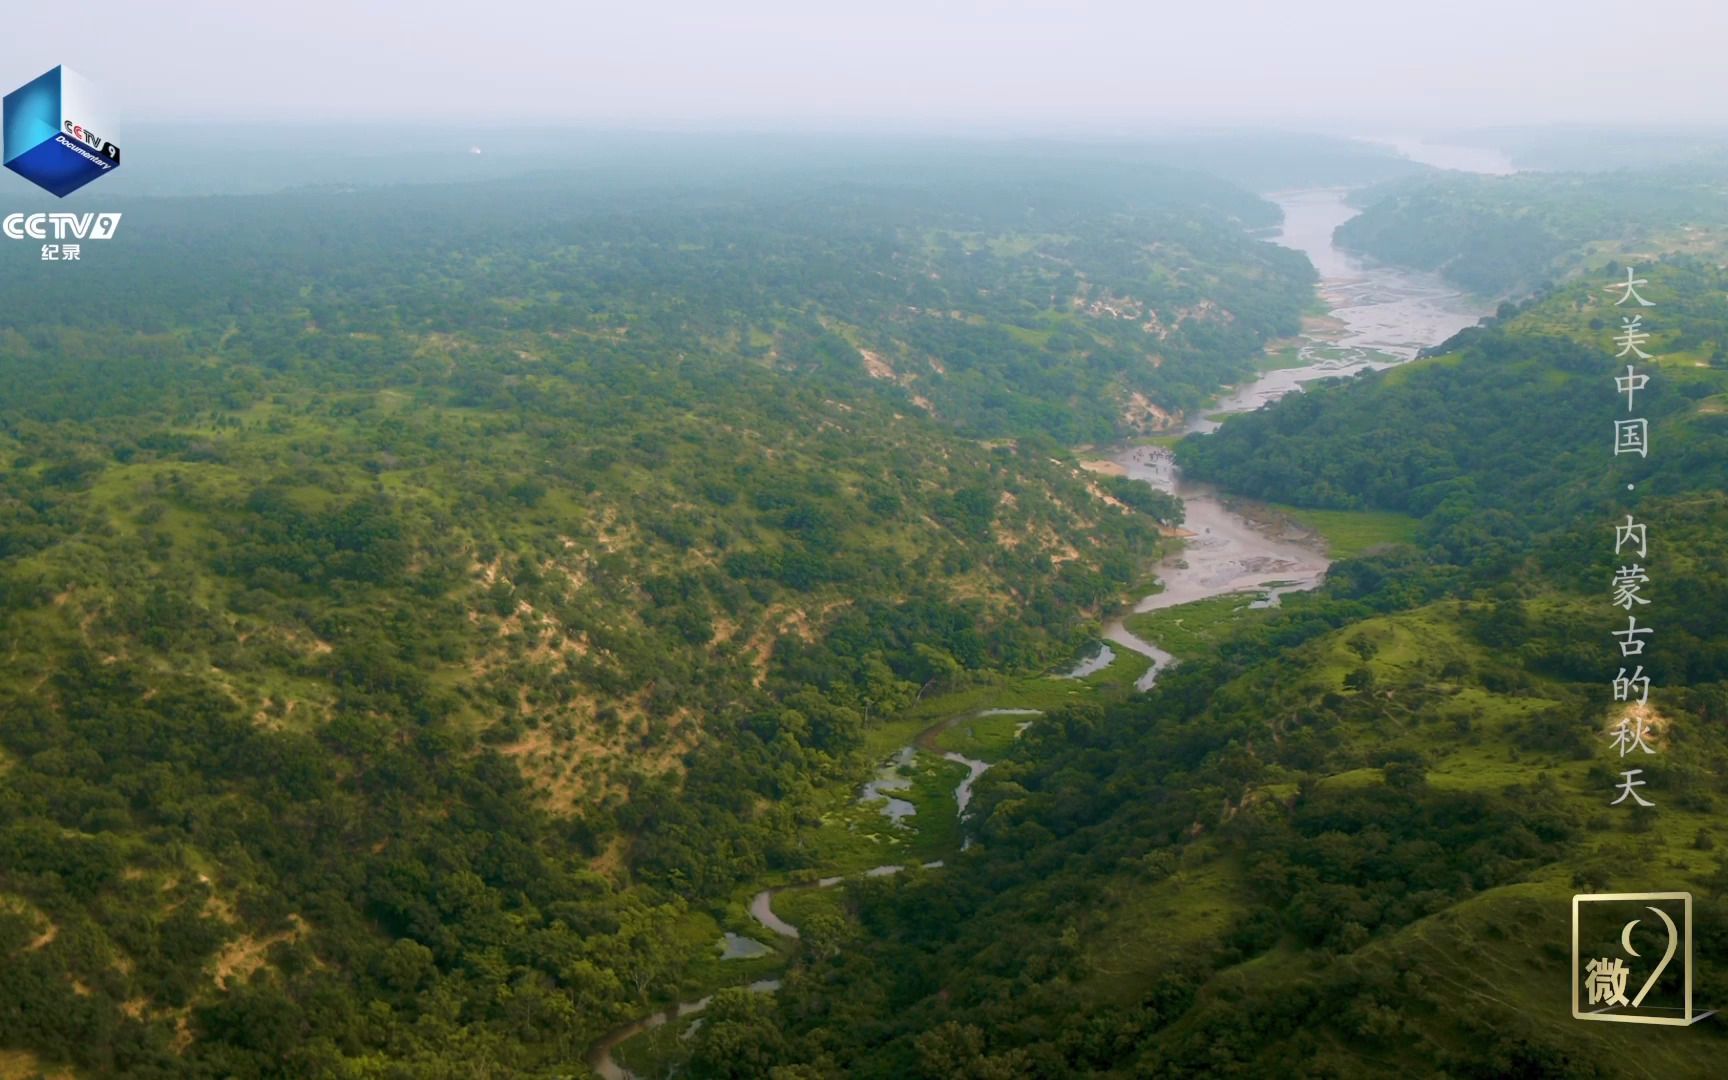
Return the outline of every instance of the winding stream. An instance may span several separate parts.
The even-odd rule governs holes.
[[[1273,371],[1226,391],[1206,415],[1252,411],[1312,381],[1401,364],[1478,320],[1486,310],[1435,276],[1364,262],[1332,245],[1332,229],[1354,215],[1342,189],[1313,189],[1270,196],[1284,210],[1284,224],[1275,242],[1306,253],[1321,275],[1320,294],[1331,310],[1328,318],[1306,328],[1299,352],[1302,365]],[[1315,588],[1331,565],[1318,538],[1244,515],[1249,506],[1182,478],[1167,448],[1123,447],[1109,458],[1123,473],[1184,499],[1186,543],[1157,567],[1161,590],[1136,602],[1131,613],[1151,611],[1234,592],[1260,592],[1265,604],[1275,604],[1282,593]],[[613,1049],[636,1034],[703,1010],[711,1000],[706,997],[655,1013],[609,1033],[589,1049],[587,1064],[605,1080],[632,1080],[632,1075],[613,1059]],[[968,774],[956,789],[957,812],[965,816],[974,784],[989,763],[938,748],[936,736],[957,723],[993,712],[1037,716],[1037,710],[988,710],[948,718],[925,730],[887,764],[895,767],[922,749],[967,766]],[[1107,642],[1149,657],[1153,664],[1135,685],[1147,691],[1175,658],[1155,644],[1135,636],[1118,616],[1106,622],[1101,634]],[[797,939],[798,929],[775,915],[772,898],[787,889],[833,887],[846,879],[837,876],[759,891],[748,906],[752,917],[766,930],[780,938]],[[900,789],[886,771],[866,785],[864,796],[888,799],[885,810],[894,820],[916,812],[915,807],[889,794]],[[1109,663],[1107,644],[1098,656],[1084,661],[1068,674],[1077,678]],[[1215,430],[1217,421],[1198,415],[1187,420],[1184,434]],[[903,871],[903,865],[886,865],[867,870],[866,876],[885,876]],[[750,983],[752,991],[777,990],[778,979]]]

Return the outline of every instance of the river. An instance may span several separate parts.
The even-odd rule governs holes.
[[[1252,411],[1313,381],[1388,367],[1414,359],[1421,349],[1440,343],[1489,312],[1485,307],[1434,275],[1364,261],[1333,245],[1333,230],[1357,212],[1346,203],[1344,189],[1314,189],[1272,195],[1285,214],[1276,242],[1306,253],[1320,275],[1319,293],[1329,309],[1328,318],[1307,325],[1299,349],[1300,365],[1268,372],[1227,392],[1202,415],[1185,418],[1183,433],[1205,433],[1218,427],[1218,415]],[[1244,501],[1225,498],[1207,486],[1184,480],[1166,447],[1131,446],[1117,450],[1109,459],[1129,476],[1184,499],[1187,542],[1157,568],[1161,590],[1136,602],[1131,613],[1148,612],[1232,592],[1258,591],[1271,604],[1283,593],[1316,587],[1330,563],[1317,539],[1262,515],[1248,517]],[[1173,660],[1168,652],[1132,634],[1119,616],[1105,623],[1105,640],[1148,656],[1154,663],[1137,685],[1148,690]]]
[[[1331,313],[1305,329],[1297,366],[1274,371],[1227,391],[1204,415],[1187,418],[1184,433],[1204,433],[1219,426],[1207,416],[1250,411],[1301,388],[1302,383],[1400,364],[1475,322],[1488,311],[1435,276],[1364,262],[1332,245],[1332,230],[1356,212],[1345,203],[1343,189],[1312,189],[1269,196],[1284,210],[1284,224],[1274,241],[1305,253],[1321,275],[1319,290]],[[1254,514],[1252,506],[1183,479],[1165,447],[1132,446],[1119,449],[1109,459],[1124,472],[1184,500],[1186,543],[1156,568],[1161,589],[1132,606],[1136,614],[1234,592],[1257,592],[1272,605],[1282,593],[1314,588],[1331,564],[1316,536],[1291,531],[1274,517]],[[632,1080],[611,1054],[619,1044],[641,1032],[705,1009],[708,997],[660,1011],[610,1033],[591,1048],[587,1064],[606,1080]],[[1131,633],[1120,616],[1106,621],[1102,635],[1107,641],[1149,657],[1154,663],[1136,684],[1145,691],[1174,660],[1169,653]],[[787,888],[829,888],[842,882],[842,877],[827,877],[808,884],[761,890],[751,899],[750,913],[765,930],[782,938],[797,938],[798,929],[773,913],[772,898]],[[888,793],[900,788],[884,773],[866,785],[866,796],[885,798],[884,812],[896,820],[916,810]],[[936,735],[974,713],[937,722],[893,758],[893,766],[906,762],[916,751],[937,752]],[[956,791],[957,812],[964,815],[975,782],[989,764],[950,751],[943,756],[967,766],[968,773]],[[1103,656],[1083,661],[1070,675],[1099,669]],[[869,877],[896,873],[904,868],[895,864],[869,870]],[[778,980],[760,980],[749,987],[764,992],[778,988]]]

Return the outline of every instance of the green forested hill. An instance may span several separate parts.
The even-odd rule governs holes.
[[[1301,259],[1247,239],[1273,208],[1209,179],[1137,169],[970,168],[962,161],[911,174],[757,178],[747,185],[638,176],[129,203],[120,236],[71,266],[9,260],[0,271],[0,834],[0,1052],[88,1076],[566,1075],[595,1035],[674,991],[690,952],[677,927],[690,908],[762,873],[803,868],[816,793],[858,776],[865,734],[918,695],[990,671],[1039,670],[1070,655],[1156,548],[1156,520],[1104,497],[1061,446],[1143,427],[1250,367],[1266,338],[1292,328],[1312,275]]]
[[[1436,537],[1444,530],[1510,530],[1525,537],[1571,520],[1633,481],[1641,499],[1728,488],[1728,443],[1720,415],[1721,395],[1728,386],[1728,274],[1702,259],[1677,258],[1663,264],[1639,264],[1637,274],[1650,280],[1644,350],[1653,355],[1649,386],[1639,395],[1640,413],[1652,421],[1651,459],[1612,455],[1613,420],[1626,414],[1612,382],[1627,364],[1613,359],[1622,314],[1604,287],[1624,277],[1624,267],[1612,263],[1550,295],[1506,311],[1493,327],[1467,329],[1431,356],[1383,374],[1317,384],[1275,408],[1235,418],[1225,437],[1185,441],[1178,452],[1182,465],[1195,475],[1260,498],[1314,507],[1399,510],[1423,515]],[[1473,539],[1457,545],[1460,558],[1498,559],[1498,552],[1469,554]]]
[[[701,158],[669,162],[666,172],[533,177],[489,184],[315,191],[264,197],[158,200],[125,205],[121,239],[95,249],[73,275],[45,275],[27,261],[0,266],[12,329],[71,334],[46,346],[76,351],[79,333],[134,336],[144,358],[193,354],[291,372],[328,360],[385,370],[448,333],[475,347],[530,353],[512,335],[612,345],[631,335],[668,355],[724,355],[889,391],[902,402],[978,436],[1042,433],[1069,444],[1145,429],[1159,422],[1150,409],[1194,408],[1222,382],[1248,374],[1266,338],[1294,333],[1314,275],[1302,256],[1248,235],[1277,222],[1277,207],[1207,176],[1154,167],[1097,162],[1064,169],[1034,160],[960,157],[824,171],[763,168],[704,179]],[[76,409],[82,383],[51,370],[50,384],[19,403]],[[136,381],[149,374],[109,344],[116,376]]]
[[[1184,468],[1221,483],[1304,506],[1401,508],[1422,518],[1416,542],[1336,563],[1324,588],[1246,615],[1205,654],[1164,675],[1154,693],[1105,709],[1072,709],[1039,728],[980,784],[980,845],[942,873],[861,884],[848,892],[855,942],[830,962],[806,965],[769,1004],[730,999],[693,1039],[696,1071],[727,1076],[726,1047],[763,1046],[818,1075],[980,1077],[1043,1075],[1587,1077],[1716,1075],[1728,1045],[1720,1023],[1664,1032],[1574,1021],[1569,1014],[1569,898],[1574,892],[1688,889],[1696,895],[1697,1001],[1728,1001],[1728,865],[1719,854],[1728,769],[1728,644],[1721,619],[1727,514],[1718,403],[1728,376],[1705,360],[1724,340],[1721,270],[1684,261],[1648,268],[1663,332],[1649,406],[1655,450],[1638,468],[1614,467],[1609,435],[1616,371],[1601,294],[1580,284],[1460,337],[1444,356],[1288,398],[1177,447]],[[1650,525],[1659,632],[1652,669],[1661,754],[1643,759],[1655,808],[1610,807],[1620,766],[1612,748],[1611,527],[1626,504]]]
[[[1453,173],[1396,180],[1358,192],[1352,197],[1364,210],[1336,230],[1339,245],[1387,261],[1434,271],[1482,297],[1525,296],[1580,270],[1629,253],[1689,253],[1718,256],[1728,247],[1728,172],[1716,161],[1609,173],[1523,173],[1500,177]]]

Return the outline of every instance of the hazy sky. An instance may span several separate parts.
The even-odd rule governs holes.
[[[0,79],[9,88],[60,62],[79,71],[106,90],[122,123],[168,119],[325,119],[487,122],[559,121],[628,125],[1114,131],[1183,123],[1289,123],[1379,134],[1437,126],[1509,123],[1728,120],[1728,4],[1720,0],[1141,0],[1030,0],[1026,2],[694,0],[407,2],[132,0],[125,2],[11,5],[0,41]]]

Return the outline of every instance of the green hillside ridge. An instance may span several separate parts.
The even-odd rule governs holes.
[[[1465,289],[1484,297],[1522,297],[1618,258],[1689,254],[1718,260],[1728,249],[1728,190],[1724,190],[1720,162],[1598,172],[1527,172],[1500,177],[1447,171],[1394,180],[1353,193],[1352,200],[1364,210],[1338,228],[1336,236],[1339,245],[1385,261],[1437,272]]]
[[[1614,414],[1612,350],[1589,336],[1603,310],[1581,282],[1456,340],[1447,356],[1294,396],[1176,447],[1183,468],[1226,487],[1300,506],[1366,508],[1418,518],[1406,541],[1337,562],[1323,588],[1250,613],[1227,597],[1157,613],[1141,627],[1189,630],[1183,661],[1146,697],[1069,709],[1034,727],[978,785],[980,843],[944,873],[848,887],[848,915],[871,936],[787,984],[770,1010],[736,1017],[727,1037],[773,1047],[778,1063],[856,1076],[1179,1075],[1714,1076],[1728,1046],[1718,1022],[1670,1033],[1574,1022],[1569,1013],[1568,899],[1573,892],[1685,888],[1694,894],[1696,1000],[1728,1001],[1728,866],[1721,855],[1720,810],[1728,790],[1728,654],[1720,619],[1728,529],[1720,427],[1710,406],[1728,372],[1686,365],[1663,368],[1648,400],[1656,448],[1648,462],[1615,466],[1605,431]],[[1612,750],[1609,528],[1628,504],[1661,540],[1649,561],[1663,635],[1652,653],[1661,754],[1640,760],[1655,808],[1611,807],[1620,765]],[[1724,341],[1720,269],[1680,259],[1649,268],[1667,343]],[[686,1053],[697,1075],[720,1074],[700,1030]]]
[[[1063,445],[1139,431],[1251,367],[1267,340],[1293,329],[1313,275],[1302,259],[1249,236],[1277,219],[1270,203],[1193,174],[1095,162],[1080,170],[960,155],[916,172],[754,170],[745,178],[668,182],[602,173],[461,185],[125,203],[132,242],[88,261],[76,287],[12,261],[0,268],[0,651],[0,1047],[41,1069],[88,1076],[435,1075],[451,1063],[487,1075],[562,1075],[599,1033],[683,994],[787,963],[785,952],[738,967],[708,955],[719,929],[746,930],[739,898],[767,883],[957,850],[952,764],[922,754],[913,793],[929,812],[920,826],[889,835],[855,791],[883,754],[941,718],[925,711],[1030,694],[1052,702],[1124,692],[1131,663],[1082,686],[1041,677],[1093,642],[1099,616],[1162,552],[1156,517],[1109,501]]]
[[[1728,279],[1704,233],[1714,189],[1692,184],[1616,230],[1565,177],[1478,183],[1425,173],[1379,190],[1354,242],[1498,294],[1592,267],[1405,367],[1309,388],[1203,436],[1157,434],[1267,363],[1313,303],[1313,268],[1262,239],[1277,208],[1224,182],[1124,152],[1076,156],[952,147],[909,155],[864,150],[808,166],[658,151],[653,165],[454,184],[118,202],[132,231],[77,278],[0,264],[0,842],[0,1076],[250,1077],[571,1076],[599,1036],[665,1005],[715,993],[703,1017],[624,1044],[618,1060],[655,1075],[813,1077],[1714,1075],[1728,1047],[1720,1022],[1662,1035],[1572,1021],[1565,1004],[1565,899],[1576,890],[1690,888],[1696,895],[1698,1001],[1728,1007],[1728,869],[1719,816],[1728,791],[1728,418]],[[1071,446],[1169,440],[1185,474],[1264,501],[1325,537],[1336,560],[1322,588],[1260,608],[1244,593],[1130,618],[1180,659],[1149,695],[1131,691],[1148,661],[1128,652],[1085,680],[1058,678],[1167,553],[1180,502],[1081,468]],[[1608,527],[1630,508],[1651,525],[1660,755],[1643,761],[1655,810],[1614,808]],[[1652,458],[1612,458],[1614,308],[1601,288],[1640,244],[1696,252],[1649,262]],[[858,788],[904,747],[911,818],[896,826]],[[1302,175],[1408,167],[1340,144],[1309,162]],[[1208,154],[1246,184],[1270,168],[1202,138],[1163,147]],[[990,762],[961,821],[951,751]],[[767,887],[799,941],[771,938],[746,905]],[[718,958],[727,931],[769,946],[752,960]]]

